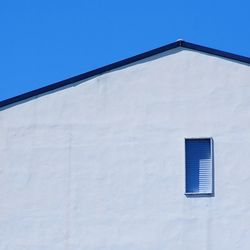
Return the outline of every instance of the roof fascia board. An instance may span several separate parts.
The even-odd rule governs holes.
[[[95,69],[79,75],[51,84],[44,87],[33,90],[20,95],[15,96],[2,101],[0,101],[0,108],[5,107],[12,104],[23,101],[24,100],[55,90],[66,86],[89,78],[95,76],[99,75],[117,68],[136,62],[147,58],[166,51],[176,48],[180,46],[180,44],[178,41],[143,53],[128,58],[108,65]]]
[[[227,52],[211,48],[195,44],[184,41],[181,41],[181,42],[180,46],[186,48],[193,50],[199,51],[202,52],[209,54],[215,55],[220,57],[227,58],[233,60],[242,62],[248,64],[250,64],[250,58],[248,57],[243,56]]]
[[[250,58],[215,49],[210,48],[187,42],[182,40],[177,41],[169,44],[146,52],[139,54],[117,62],[98,68],[76,76],[69,78],[65,80],[54,83],[41,88],[36,89],[14,97],[9,98],[0,102],[0,108],[2,108],[31,98],[54,90],[61,88],[66,86],[89,78],[95,76],[99,75],[117,68],[139,61],[175,48],[180,47],[186,48],[214,55],[225,58],[242,62],[250,65]]]

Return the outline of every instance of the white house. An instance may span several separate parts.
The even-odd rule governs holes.
[[[250,250],[250,162],[248,158],[250,152],[250,58],[244,57],[182,41],[178,41],[162,47],[7,100],[0,102],[0,250],[238,250]]]

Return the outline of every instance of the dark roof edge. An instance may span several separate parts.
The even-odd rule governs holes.
[[[180,47],[186,48],[222,57],[238,61],[245,63],[250,64],[250,58],[215,49],[210,48],[183,41],[184,40],[179,40],[170,44],[145,52],[120,61],[98,68],[76,76],[54,83],[41,88],[36,89],[14,97],[9,98],[0,102],[0,108],[37,96],[46,93],[63,87],[89,78],[112,70],[141,60],[158,54],[175,48]]]
[[[248,64],[250,64],[250,57],[247,57],[231,53],[220,50],[215,49],[199,45],[191,43],[184,41],[180,41],[182,47],[187,48],[198,51],[214,55],[221,57],[227,58],[233,60],[242,62]]]

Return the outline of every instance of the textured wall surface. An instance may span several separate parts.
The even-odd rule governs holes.
[[[248,157],[250,153],[250,66],[194,51],[177,49],[172,51],[96,77],[62,90],[47,94],[0,111],[0,250],[186,250],[250,250],[250,161]],[[184,137],[212,137],[214,141],[215,169],[215,197],[203,197],[189,198],[184,195],[185,168],[184,163]]]

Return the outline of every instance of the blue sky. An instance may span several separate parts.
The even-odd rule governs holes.
[[[169,43],[181,38],[187,41],[215,48],[250,57],[250,1],[217,0],[217,1],[180,0],[176,1],[160,0],[149,1],[145,0],[128,0],[124,1],[106,0],[31,0],[9,0],[0,2],[0,25],[1,29],[0,50],[1,77],[0,90],[0,100],[8,98],[67,78],[110,63]]]

